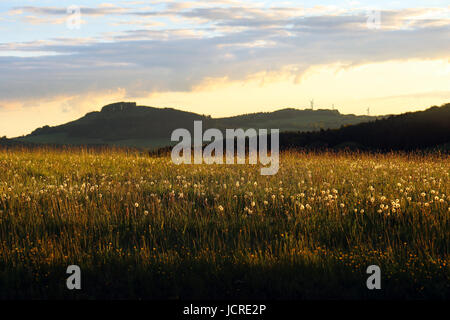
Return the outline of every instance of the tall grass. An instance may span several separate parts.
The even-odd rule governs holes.
[[[174,165],[169,157],[149,157],[135,152],[37,149],[32,151],[11,149],[0,151],[0,299],[21,298],[194,299],[198,298],[355,299],[375,298],[446,299],[450,297],[449,251],[450,247],[450,160],[448,156],[399,154],[317,153],[286,152],[282,154],[279,173],[273,176],[261,176],[258,165]],[[80,265],[82,272],[82,291],[69,291],[66,287],[66,267],[73,264]],[[382,269],[382,290],[371,291],[366,288],[366,268],[374,263]]]

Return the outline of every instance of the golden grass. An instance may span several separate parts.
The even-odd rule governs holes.
[[[261,176],[258,165],[173,165],[169,157],[150,157],[134,152],[113,151],[91,152],[80,149],[61,151],[47,149],[31,150],[0,150],[0,298],[225,298],[230,297],[259,298],[448,298],[450,290],[449,262],[450,234],[450,160],[448,156],[435,155],[421,156],[408,154],[314,153],[286,152],[281,155],[279,173],[273,176]],[[79,264],[83,272],[83,291],[75,293],[65,289],[65,268],[71,264]],[[374,294],[365,288],[366,268],[371,264],[380,265],[383,275],[383,290]]]

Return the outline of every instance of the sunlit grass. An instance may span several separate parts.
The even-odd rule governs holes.
[[[258,165],[174,165],[169,157],[154,157],[121,151],[89,152],[81,150],[62,151],[43,149],[31,151],[12,150],[0,152],[0,298],[11,298],[311,298],[448,298],[450,290],[449,254],[450,242],[450,161],[448,156],[437,155],[419,156],[399,154],[373,155],[353,153],[285,153],[281,155],[280,170],[275,176],[261,176]],[[66,268],[73,263],[82,268],[83,291],[71,292],[65,288]],[[381,266],[383,290],[376,292],[367,291],[365,270],[371,263]]]

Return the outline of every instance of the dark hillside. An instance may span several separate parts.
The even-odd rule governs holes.
[[[62,125],[51,127],[47,126],[37,129],[30,134],[24,137],[17,138],[18,141],[48,144],[92,145],[93,144],[151,148],[166,146],[171,144],[170,138],[173,131],[178,128],[185,128],[192,131],[193,127],[193,121],[198,120],[203,121],[203,129],[216,128],[223,130],[229,128],[246,128],[264,129],[277,128],[281,131],[317,131],[321,129],[338,128],[343,125],[348,125],[376,119],[378,117],[343,115],[334,110],[308,110],[284,109],[273,112],[248,114],[226,118],[217,118],[169,108],[158,108],[139,106],[130,102],[120,102],[104,106],[100,112],[91,112],[79,119]]]
[[[284,149],[293,148],[310,148],[314,149],[329,148],[352,148],[376,150],[410,150],[431,148],[440,146],[445,148],[450,141],[450,103],[439,107],[435,106],[423,111],[407,113],[373,121],[349,126],[344,126],[340,129],[328,130],[322,130],[319,132],[290,132],[282,133],[280,137],[280,144]]]

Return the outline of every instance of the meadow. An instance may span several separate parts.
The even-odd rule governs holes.
[[[448,155],[432,154],[424,155],[397,153],[377,154],[342,152],[285,152],[280,155],[280,170],[275,176],[261,176],[258,165],[174,165],[170,158],[120,150],[90,151],[83,149],[58,150],[41,148],[33,150],[16,149],[0,150],[0,299],[309,299],[450,299],[450,159]],[[67,290],[66,285],[66,267],[75,264],[82,269],[82,290]],[[379,265],[382,273],[382,290],[368,290],[366,268],[370,265]]]

